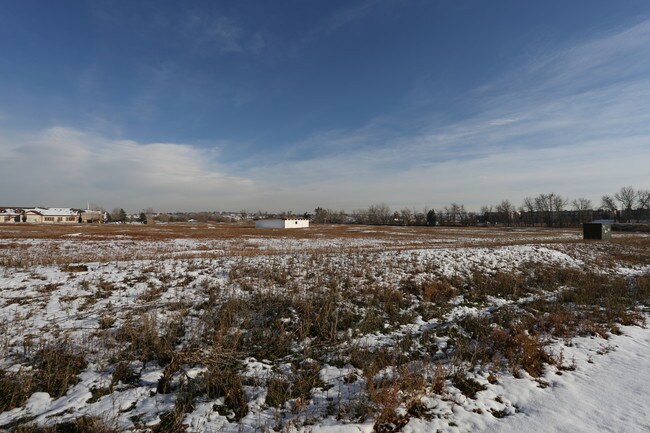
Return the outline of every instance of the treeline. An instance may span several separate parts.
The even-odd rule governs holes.
[[[239,215],[233,214],[224,214],[217,212],[177,212],[173,213],[160,213],[155,215],[155,220],[161,222],[216,222],[234,222],[239,220]]]
[[[468,211],[463,204],[454,202],[437,210],[426,208],[420,210],[413,208],[404,208],[394,211],[386,204],[376,204],[364,209],[358,209],[349,214],[344,212],[318,207],[310,217],[313,222],[318,223],[345,224],[406,225],[454,225],[459,226],[484,225],[568,227],[580,225],[584,222],[596,220],[611,220],[622,222],[650,221],[650,190],[637,190],[632,186],[622,188],[613,195],[603,195],[600,202],[597,206],[590,200],[582,197],[571,200],[554,192],[540,194],[535,197],[526,197],[518,208],[507,199],[496,204],[482,206],[479,212]]]

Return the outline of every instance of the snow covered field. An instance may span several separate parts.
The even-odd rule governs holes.
[[[650,237],[638,234],[615,234],[612,242],[584,242],[575,230],[326,226],[290,232],[223,225],[160,225],[125,227],[76,226],[59,228],[0,226],[0,429],[11,431],[152,431],[156,432],[249,431],[649,431],[650,391],[637,377],[650,369],[650,332],[644,328],[650,302]]]

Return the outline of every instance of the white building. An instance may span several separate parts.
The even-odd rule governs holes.
[[[309,228],[309,219],[264,219],[262,220],[256,220],[256,228],[282,228],[280,229],[289,228]]]
[[[107,220],[106,216],[106,212],[98,210],[87,209],[80,212],[80,222],[85,223],[103,223]]]
[[[64,223],[73,224],[78,222],[79,218],[79,213],[73,209],[67,208],[33,208],[25,211],[25,218],[27,223]]]
[[[0,213],[0,223],[13,223],[20,222],[21,220],[21,214],[18,210],[10,209],[3,209]]]

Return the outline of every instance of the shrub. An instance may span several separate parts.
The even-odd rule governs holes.
[[[475,380],[467,376],[463,372],[458,372],[451,377],[452,384],[462,392],[467,398],[475,399],[477,392],[482,391],[487,389],[486,387]]]
[[[120,361],[114,368],[112,375],[111,385],[114,386],[120,382],[124,384],[136,384],[139,380],[140,377],[138,373],[134,372],[128,362]]]
[[[265,400],[265,404],[272,407],[282,408],[288,400],[292,398],[290,382],[281,376],[269,378],[267,385],[267,394]]]
[[[78,374],[85,369],[87,365],[84,356],[75,352],[77,349],[72,346],[66,341],[65,341],[42,347],[31,359],[31,363],[36,369],[32,392],[41,391],[49,393],[51,397],[56,398],[63,396],[69,388],[78,382]]]
[[[225,365],[213,366],[201,376],[205,392],[208,397],[214,399],[224,397],[224,407],[227,411],[231,411],[234,420],[238,421],[248,413],[248,406],[246,396],[243,387],[243,382],[241,377],[234,366]],[[227,412],[223,414],[229,415]]]
[[[0,412],[7,411],[22,406],[32,393],[33,383],[34,380],[33,373],[29,372],[20,372],[10,373],[0,369]]]
[[[128,320],[116,333],[116,339],[117,341],[129,344],[125,353],[128,359],[138,359],[145,363],[153,360],[157,360],[159,365],[164,365],[170,362],[173,356],[175,345],[184,332],[183,324],[181,319],[173,320],[163,326],[163,332],[159,335],[157,321],[154,315],[143,315],[137,324],[133,319]]]
[[[445,304],[458,294],[456,290],[446,279],[441,281],[430,281],[426,282],[421,285],[421,296],[424,301],[437,303],[441,304]]]

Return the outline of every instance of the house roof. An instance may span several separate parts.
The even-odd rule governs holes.
[[[28,213],[34,213],[39,214],[43,216],[77,216],[78,212],[70,208],[33,208],[35,209],[30,209],[25,212]]]
[[[11,209],[8,209],[0,213],[0,216],[14,216],[12,217],[18,216],[21,214],[17,213]]]

